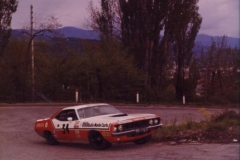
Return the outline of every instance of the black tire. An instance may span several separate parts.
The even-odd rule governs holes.
[[[144,137],[140,139],[133,141],[134,143],[139,145],[144,144],[150,141],[151,139],[151,135]]]
[[[89,134],[89,138],[88,136],[90,144],[94,149],[99,150],[103,150],[108,148],[111,147],[112,144],[106,140],[104,138],[101,134],[102,133],[100,133],[96,131],[91,131]]]
[[[50,131],[45,131],[44,134],[44,136],[46,140],[49,145],[54,145],[58,144],[58,142],[54,137]]]

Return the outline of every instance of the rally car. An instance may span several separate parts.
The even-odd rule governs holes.
[[[126,114],[121,112],[111,105],[103,103],[99,104],[90,104],[80,105],[69,107],[64,108],[53,115],[49,118],[44,119],[40,119],[35,122],[35,131],[42,137],[46,139],[47,143],[52,145],[56,144],[60,141],[83,142],[89,142],[94,149],[101,150],[109,148],[113,143],[133,142],[137,144],[143,144],[148,142],[151,138],[151,136],[157,128],[161,127],[162,125],[160,117],[154,114]]]

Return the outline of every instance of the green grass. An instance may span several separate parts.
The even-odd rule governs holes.
[[[229,131],[228,130],[229,128],[235,126],[240,126],[240,114],[235,112],[236,111],[229,110],[225,110],[224,112],[211,115],[210,114],[206,109],[200,109],[199,113],[202,113],[205,118],[206,119],[200,122],[196,122],[190,117],[184,117],[185,121],[182,123],[178,125],[176,124],[177,120],[175,117],[170,124],[166,123],[163,127],[157,130],[153,136],[153,140],[166,139],[169,137],[180,136],[184,133],[187,134],[193,133],[195,131],[217,132]]]

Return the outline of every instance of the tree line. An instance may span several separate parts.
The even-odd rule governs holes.
[[[183,84],[184,82],[184,68],[190,65],[195,38],[200,28],[202,18],[198,12],[197,0],[182,1],[176,0],[163,1],[159,0],[121,0],[117,1],[111,0],[101,0],[101,9],[96,9],[90,2],[91,20],[92,20],[90,24],[94,29],[99,30],[102,35],[102,38],[108,40],[120,40],[122,47],[129,49],[128,53],[134,56],[135,63],[139,69],[141,69],[144,73],[144,79],[145,85],[158,94],[162,94],[166,88],[165,69],[166,66],[169,62],[170,58],[174,58],[177,65],[176,73],[175,96],[177,100],[181,99],[184,92]]]
[[[34,50],[35,58],[35,85],[34,83],[36,101],[59,101],[70,102],[75,101],[75,89],[78,88],[79,92],[79,101],[85,102],[90,101],[134,102],[137,90],[140,94],[140,100],[143,102],[159,102],[180,101],[184,94],[190,102],[204,102],[219,103],[238,102],[239,90],[239,48],[230,48],[227,42],[227,37],[221,37],[218,39],[212,39],[212,45],[208,48],[202,48],[201,54],[197,56],[193,51],[195,38],[200,28],[202,20],[201,16],[198,12],[197,0],[182,1],[176,0],[163,1],[159,0],[120,0],[116,1],[112,0],[100,0],[100,8],[96,8],[91,1],[89,7],[90,17],[88,23],[89,26],[100,33],[101,40],[92,40],[56,37],[56,34],[49,39],[41,39],[35,40]],[[30,67],[31,61],[29,54],[29,41],[34,37],[27,37],[24,39],[12,38],[9,42],[7,46],[1,46],[2,51],[0,61],[0,102],[28,102],[32,100],[31,93],[32,84],[31,79],[32,68]],[[46,28],[50,26],[60,27],[53,16],[54,21],[43,21],[45,28],[39,28],[39,31],[54,31],[55,28]],[[72,47],[73,42],[78,47]],[[1,40],[8,40],[1,36]]]

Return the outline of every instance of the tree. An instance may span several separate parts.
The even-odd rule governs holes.
[[[168,11],[167,9],[169,2],[165,1],[157,0],[141,0],[137,1],[129,0],[119,0],[121,11],[121,32],[122,42],[123,46],[129,48],[129,53],[134,55],[135,61],[137,65],[140,69],[144,70],[145,74],[145,84],[151,88],[156,87],[156,82],[160,73],[157,70],[159,69],[159,59],[162,58],[162,54],[159,49],[160,39],[160,33],[163,29],[164,25],[164,19]]]
[[[7,54],[3,56],[0,60],[0,76],[1,74],[0,83],[0,88],[1,92],[0,95],[0,99],[1,101],[10,102],[25,102],[28,100],[29,94],[30,83],[29,82],[30,76],[27,71],[26,73],[25,66],[26,62],[27,63],[26,59],[27,47],[26,43],[27,44],[25,40],[13,39],[11,39],[5,50]]]
[[[64,40],[59,43],[55,41],[50,44],[44,42],[37,41],[38,47],[36,50],[36,66],[35,68],[37,73],[36,78],[36,87],[39,94],[43,95],[49,99],[54,100],[69,101],[69,100],[73,101],[75,88],[79,89],[81,99],[85,100],[114,100],[118,99],[125,100],[134,100],[134,96],[137,89],[139,89],[141,79],[141,75],[134,65],[132,63],[132,59],[126,56],[127,54],[118,44],[118,43],[106,41],[96,41],[92,42],[84,40],[75,39],[82,47],[83,53],[79,53],[68,48],[67,44],[69,41]],[[54,53],[53,50],[55,46],[56,42],[58,49],[61,45],[61,49]],[[42,50],[45,46],[47,50]]]
[[[94,49],[86,47],[83,55],[79,58],[78,65],[78,71],[77,73],[82,76],[78,76],[79,79],[74,79],[78,81],[81,91],[85,93],[89,97],[87,98],[91,97],[96,99],[115,100],[121,99],[122,100],[130,100],[130,97],[135,95],[136,90],[138,89],[141,84],[142,77],[140,72],[133,64],[133,59],[128,56],[126,51],[120,47],[118,43],[114,41],[111,42],[107,41],[101,41],[99,45],[94,48]]]
[[[27,34],[29,37],[28,49],[27,56],[26,60],[27,58],[30,62],[29,54],[30,50],[30,46],[32,48],[31,51],[31,55],[32,73],[32,82],[31,80],[32,86],[32,100],[34,103],[35,99],[35,80],[34,75],[35,77],[34,66],[34,55],[33,48],[34,46],[33,41],[35,37],[40,36],[44,36],[55,35],[56,31],[54,30],[58,28],[62,25],[58,23],[57,18],[56,18],[53,16],[48,16],[48,17],[42,20],[36,20],[33,22],[35,27],[33,31],[33,24],[29,25],[27,24],[24,26],[22,27],[24,28],[22,31],[23,34]],[[27,63],[26,67],[26,71],[28,68],[28,64],[30,63]]]
[[[229,101],[233,102],[237,102],[239,98],[239,59],[240,61],[239,52],[239,48],[230,48],[227,41],[227,36],[221,37],[216,39],[212,38],[212,43],[209,49],[202,52],[200,59],[200,64],[205,72],[205,98],[205,102],[210,101],[220,103],[225,103]]]
[[[193,100],[196,94],[196,89],[198,82],[199,78],[200,78],[198,62],[197,63],[197,58],[193,58],[192,62],[191,62],[189,67],[185,70],[188,70],[188,72],[186,76],[185,75],[184,85],[183,83],[184,89],[184,94],[188,97],[188,101],[191,100]]]
[[[16,0],[1,0],[0,3],[0,56],[2,56],[5,48],[11,35],[11,26],[12,14],[17,11],[18,1]]]
[[[94,8],[92,1],[90,1],[89,6],[91,20],[89,23],[90,27],[96,30],[100,31],[101,37],[102,39],[106,39],[110,41],[113,37],[115,28],[114,29],[114,24],[116,19],[116,15],[115,11],[116,7],[116,1],[112,0],[101,0],[101,10]]]
[[[173,44],[172,46],[175,59],[177,66],[177,70],[176,72],[177,76],[176,85],[176,99],[179,100],[181,99],[183,94],[184,94],[184,84],[185,72],[185,68],[189,66],[193,53],[194,42],[201,25],[202,19],[202,18],[198,12],[198,5],[197,7],[198,0],[191,0],[187,1],[179,0],[175,0],[174,4],[174,8],[170,14],[168,22],[169,26],[169,33],[172,39]]]
[[[185,65],[189,65],[192,55],[192,49],[194,45],[194,41],[200,27],[202,19],[198,12],[197,0],[186,1],[178,0],[160,1],[162,0],[123,0],[115,1],[113,6],[110,0],[102,0],[101,11],[97,11],[93,9],[89,11],[93,13],[93,23],[96,27],[96,29],[100,29],[100,33],[105,33],[101,26],[113,27],[119,29],[117,33],[119,33],[121,40],[121,45],[125,48],[129,48],[129,55],[133,55],[135,62],[139,69],[143,70],[145,74],[144,82],[146,86],[158,92],[162,92],[165,84],[166,65],[169,60],[171,51],[174,51],[175,56],[175,61],[178,67],[177,74],[176,97],[182,96],[183,90],[183,82],[184,76],[183,72]],[[108,19],[105,13],[111,13],[111,18]],[[96,21],[100,19],[104,21]],[[112,7],[110,10],[108,6]],[[104,5],[106,4],[110,4],[112,5]],[[116,34],[113,31],[112,34]],[[112,25],[105,25],[110,24]]]
[[[51,53],[51,48],[49,44],[44,44],[43,42],[43,45],[48,45],[49,49],[47,49],[48,51],[41,52],[37,52],[36,55],[36,65],[35,69],[38,74],[36,74],[36,89],[38,96],[39,94],[43,95],[49,99],[56,101],[62,101],[73,100],[73,95],[75,90],[74,85],[74,76],[77,71],[78,70],[77,65],[79,62],[79,57],[80,56],[75,53],[70,51],[66,48],[63,52],[59,52],[56,54]],[[68,87],[72,87],[70,93],[67,91],[69,91]]]
[[[56,17],[52,16],[48,16],[45,18],[39,19],[35,19],[33,22],[34,30],[33,28],[33,33],[31,36],[31,26],[27,23],[24,24],[22,31],[22,33],[28,36],[29,37],[28,44],[28,50],[27,59],[29,59],[30,47],[33,40],[37,37],[39,37],[44,36],[48,38],[60,36],[62,35],[55,30],[62,26],[58,21],[58,19]]]
[[[141,69],[145,71],[145,81],[148,86],[152,87],[156,84],[157,74],[160,72],[157,72],[157,59],[161,56],[158,48],[160,37],[160,33],[163,29],[163,24],[165,15],[167,11],[168,2],[159,0],[155,1],[151,0],[130,1],[122,0],[117,1],[109,0],[101,0],[101,9],[94,8],[91,2],[89,6],[91,15],[90,19],[91,19],[90,25],[94,30],[99,30],[102,36],[107,37],[115,37],[120,38],[120,43],[121,41],[123,47],[129,49],[129,54],[134,56],[136,65]]]

